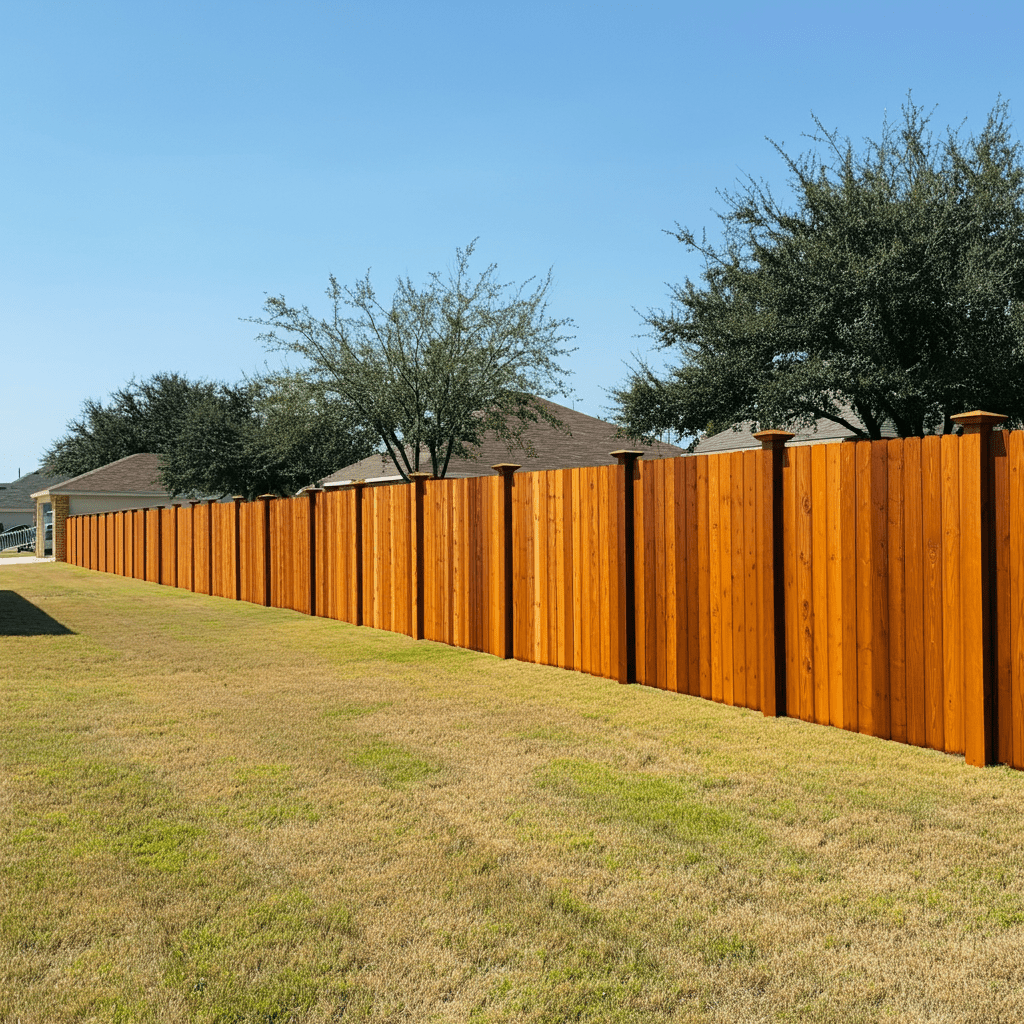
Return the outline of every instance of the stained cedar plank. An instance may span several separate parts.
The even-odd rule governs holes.
[[[712,455],[708,457],[708,526],[709,548],[709,595],[711,699],[721,703],[724,699],[722,625],[721,537],[722,529],[721,469],[722,456]]]
[[[923,559],[925,699],[926,716],[925,738],[927,747],[940,750],[944,748],[944,663],[943,612],[944,600],[941,438],[937,436],[926,436],[921,441],[923,532]]]
[[[906,726],[906,742],[925,747],[927,740],[927,710],[925,694],[925,626],[924,603],[925,559],[923,487],[920,438],[908,438],[904,440],[903,457],[904,537],[904,591]]]
[[[599,496],[597,472],[595,468],[587,468],[585,472],[587,480],[586,498],[587,502],[587,541],[589,554],[587,570],[587,592],[589,600],[587,645],[589,653],[589,668],[585,670],[594,675],[601,675],[601,647],[600,642],[601,620],[600,610],[601,596],[600,531]]]
[[[685,578],[679,572],[679,466],[678,459],[658,460],[663,484],[662,498],[663,518],[660,528],[665,538],[664,548],[665,586],[664,602],[665,606],[666,636],[664,660],[665,688],[676,693],[679,689],[679,663],[685,664],[685,642],[681,627],[685,620]]]
[[[545,613],[545,644],[547,651],[545,664],[559,665],[559,617],[561,610],[558,570],[558,471],[551,470],[543,472],[545,493],[545,538],[544,561],[547,599]]]
[[[665,689],[666,605],[664,505],[664,480],[659,464],[653,463],[644,466],[642,458],[638,467],[641,474],[641,489],[644,495],[643,515],[638,524],[637,536],[640,541],[644,567],[644,603],[646,614],[643,624],[646,632],[646,682],[657,688]]]
[[[783,571],[786,684],[786,717],[801,718],[801,701],[799,659],[800,642],[799,621],[799,595],[797,587],[798,534],[797,525],[797,502],[798,498],[796,449],[786,449],[783,458],[782,486],[783,520],[783,566],[776,566],[776,572]]]
[[[595,471],[598,479],[599,511],[599,525],[597,536],[599,540],[601,573],[599,635],[601,655],[600,675],[611,679],[615,674],[615,668],[612,664],[611,633],[618,633],[617,622],[613,620],[612,610],[614,606],[613,589],[618,584],[617,559],[617,538],[614,529],[615,519],[610,508],[613,503],[617,505],[612,467],[598,467]]]
[[[502,638],[504,621],[505,589],[504,566],[504,495],[502,477],[488,478],[487,497],[488,521],[490,525],[490,540],[488,552],[489,566],[485,576],[489,586],[489,615],[488,650],[492,655],[505,656]]]
[[[684,543],[680,548],[685,551],[685,561],[682,569],[686,595],[686,618],[684,626],[687,646],[686,685],[680,687],[681,691],[696,696],[700,695],[699,584],[696,468],[698,460],[693,456],[678,459],[684,482],[683,500],[680,515]]]
[[[983,584],[995,584],[994,573],[989,580],[989,566],[982,567],[986,554],[995,556],[982,534],[987,525],[983,518],[983,507],[991,496],[981,494],[984,477],[982,434],[975,432],[956,438],[960,473],[960,566],[961,608],[960,612],[963,691],[963,712],[965,753],[968,764],[984,766],[995,752],[990,747],[985,710],[985,671],[993,672],[993,663],[986,664],[986,629],[989,625],[983,618],[986,605],[994,612],[990,592],[983,592]]]
[[[674,488],[669,460],[659,460],[654,463],[654,503],[652,528],[657,572],[653,597],[657,614],[655,643],[657,651],[656,666],[658,676],[657,684],[660,689],[675,690],[676,668],[676,628],[677,598],[674,568],[675,552],[674,519],[670,510]]]
[[[518,473],[513,476],[513,556],[514,578],[513,582],[514,604],[513,626],[514,630],[514,657],[525,661],[525,582],[526,578],[525,541],[523,524],[524,512],[524,494],[528,489],[525,473]]]
[[[856,442],[857,466],[857,596],[856,600],[858,665],[857,669],[858,729],[861,733],[872,733],[874,722],[871,703],[872,641],[872,563],[873,547],[871,529],[871,442]]]
[[[589,592],[587,588],[587,570],[589,551],[586,536],[588,531],[583,519],[589,514],[585,494],[586,482],[585,469],[573,469],[573,578],[574,591],[578,594],[574,614],[574,667],[580,671],[584,671],[589,658]]]
[[[644,661],[645,682],[660,689],[665,688],[662,648],[665,643],[665,601],[664,536],[658,527],[664,522],[664,482],[663,487],[662,505],[658,505],[658,468],[654,463],[644,467],[642,458],[637,468],[640,473],[640,492],[643,496],[643,509],[638,522],[639,528],[637,535],[641,544],[639,556],[643,561],[643,583],[642,587],[644,612],[640,627],[644,633]]]
[[[872,614],[873,627],[872,688],[872,703],[874,719],[874,735],[887,739],[891,736],[891,704],[889,684],[889,654],[888,573],[888,541],[887,518],[888,444],[884,441],[871,443],[871,496],[872,534],[875,549],[873,553]]]
[[[886,601],[886,582],[885,543],[887,535],[885,504],[886,449],[884,443],[858,442],[857,447],[857,585],[858,673],[858,728],[861,733],[882,737],[889,733],[887,639],[883,614]]]
[[[623,484],[634,489],[635,586],[636,636],[636,668],[638,681],[656,687],[661,685],[658,668],[659,654],[658,620],[662,613],[656,595],[659,580],[658,565],[658,538],[656,534],[656,469],[654,465],[645,466],[641,459],[637,469],[638,477]]]
[[[574,642],[573,633],[574,625],[572,573],[572,533],[570,520],[572,505],[572,470],[563,469],[558,472],[557,501],[557,573],[560,601],[560,634],[558,651],[559,657],[558,664],[564,668],[572,667]]]
[[[757,457],[755,449],[743,452],[743,574],[746,680],[746,698],[744,706],[758,711],[761,706],[760,696],[761,690],[759,658],[759,648],[760,636],[758,618],[759,594],[757,572]]]
[[[828,686],[828,722],[833,726],[843,728],[843,699],[842,631],[843,611],[842,604],[841,499],[840,494],[841,484],[840,455],[842,445],[824,445],[826,508],[825,525],[826,591],[825,603]]]
[[[771,479],[771,455],[762,448],[754,451],[754,523],[756,562],[755,566],[756,606],[756,622],[758,641],[757,657],[759,686],[758,707],[763,711],[770,706],[768,687],[770,683],[774,694],[774,661],[775,649],[773,600],[769,602],[768,581],[774,578],[770,564],[774,553],[771,541],[773,522],[768,511],[770,507],[766,486]]]
[[[1024,431],[1012,431],[1007,439],[1009,547],[1008,569],[1010,593],[1010,674],[1011,688],[1009,712],[1011,720],[1011,750],[1009,762],[1013,767],[1024,768]]]
[[[146,569],[147,565],[146,558],[147,553],[146,548],[147,537],[146,532],[145,513],[143,509],[133,511],[133,537],[134,541],[133,568],[135,578],[142,580],[146,579]]]
[[[446,596],[449,610],[448,633],[448,643],[454,646],[463,646],[460,642],[463,625],[461,611],[461,591],[464,575],[464,558],[465,554],[461,494],[461,480],[445,481],[444,487],[448,517],[448,527],[445,535],[449,565],[448,583]]]
[[[697,603],[698,688],[695,694],[710,700],[712,692],[711,678],[710,571],[709,471],[707,455],[695,456],[695,521],[697,581],[696,587]]]
[[[964,753],[964,717],[963,654],[961,632],[960,487],[959,438],[952,434],[941,437],[940,453],[942,486],[943,630],[944,749],[949,753]]]
[[[625,568],[625,525],[621,518],[620,500],[620,486],[625,487],[625,472],[617,465],[602,467],[606,484],[606,498],[605,507],[610,576],[609,583],[608,640],[609,664],[609,679],[622,680],[626,678],[626,660],[624,620],[626,609],[624,584]]]
[[[523,473],[518,476],[516,483],[520,499],[518,509],[517,526],[519,533],[519,540],[516,553],[517,572],[521,581],[519,592],[519,603],[516,610],[516,620],[518,651],[517,657],[527,661],[533,660],[533,644],[530,619],[533,601],[533,550],[530,526],[533,513],[532,482],[528,473]]]
[[[796,617],[797,659],[795,684],[799,694],[798,715],[804,721],[815,721],[814,662],[814,619],[812,558],[813,554],[813,535],[812,522],[813,502],[811,474],[812,448],[805,446],[791,449],[790,456],[794,463],[795,565],[795,601],[792,613]]]
[[[827,538],[829,511],[828,504],[826,445],[819,444],[811,447],[810,483],[811,487],[811,540],[812,614],[813,632],[812,637],[814,721],[820,724],[830,724],[828,624],[828,547]]]
[[[887,456],[887,496],[886,500],[887,522],[889,694],[890,706],[890,736],[893,740],[906,743],[908,734],[906,674],[905,550],[904,473],[904,440],[893,439],[886,442]]]
[[[732,593],[732,636],[733,650],[732,667],[733,689],[733,705],[741,707],[747,706],[746,665],[746,634],[744,592],[745,578],[743,554],[744,542],[744,501],[743,452],[730,453],[731,499],[730,503],[731,525],[729,542],[731,555],[730,574]]]
[[[735,634],[733,608],[733,541],[732,524],[733,518],[732,461],[731,452],[717,456],[718,467],[719,515],[718,543],[720,547],[719,588],[721,664],[722,684],[721,701],[730,706],[735,705],[735,667],[734,660]]]
[[[648,642],[646,629],[648,592],[646,582],[649,568],[645,556],[645,532],[646,486],[650,480],[648,468],[641,464],[637,468],[638,475],[631,480],[627,479],[624,468],[618,471],[622,472],[621,487],[632,489],[634,521],[634,624],[636,682],[646,685],[651,683],[648,661]]]
[[[547,538],[547,507],[546,481],[544,472],[530,472],[533,500],[532,531],[533,547],[532,568],[534,584],[531,618],[533,646],[533,660],[540,664],[548,664],[547,607],[546,542]]]
[[[1012,763],[1012,741],[1010,629],[1009,570],[1009,519],[1008,496],[1009,482],[1007,448],[1009,432],[1003,430],[992,433],[990,467],[992,483],[993,517],[993,564],[995,568],[995,605],[992,611],[995,632],[993,653],[996,697],[997,761],[1006,764]]]
[[[844,444],[840,453],[841,479],[842,562],[844,567],[842,580],[844,617],[843,624],[843,680],[844,728],[851,731],[859,731],[858,706],[857,609],[857,592],[856,575],[857,553],[856,513],[857,503],[857,454],[855,445]]]

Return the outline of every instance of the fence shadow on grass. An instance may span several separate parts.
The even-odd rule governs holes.
[[[16,592],[9,590],[0,590],[0,636],[45,636],[74,635],[74,632]]]

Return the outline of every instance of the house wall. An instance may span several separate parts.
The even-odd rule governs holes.
[[[103,494],[99,495],[68,495],[70,501],[70,515],[85,515],[143,507],[170,506],[171,499],[167,494],[155,495],[128,494],[124,495]]]

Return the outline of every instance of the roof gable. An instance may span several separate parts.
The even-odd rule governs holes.
[[[45,489],[51,494],[86,494],[90,493],[164,495],[168,493],[159,480],[159,455],[152,453],[140,453],[128,456]]]

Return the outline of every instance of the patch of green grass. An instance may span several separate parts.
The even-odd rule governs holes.
[[[346,952],[346,944],[354,928],[349,910],[340,906],[318,906],[302,891],[291,888],[244,907],[232,907],[233,912],[184,929],[176,937],[166,959],[164,982],[185,996],[191,1021],[213,1024],[231,1021],[274,1022],[292,1020],[320,1002],[329,1004],[337,1015],[343,1012],[353,989],[345,975],[351,959]]]
[[[623,772],[602,764],[571,759],[561,759],[550,762],[535,774],[538,784],[582,805],[585,813],[605,822],[624,822],[641,829],[663,835],[687,845],[721,847],[725,841],[760,842],[764,836],[737,815],[713,806],[696,794],[696,787],[689,780],[660,777],[640,772]]]
[[[293,822],[315,823],[320,820],[320,813],[314,804],[302,796],[300,788],[294,779],[292,769],[288,764],[252,764],[233,773],[237,788],[223,808],[249,828],[269,828]]]
[[[399,788],[424,781],[440,772],[440,766],[395,743],[376,738],[351,754],[348,759],[353,766],[363,770],[375,783],[388,787]]]

